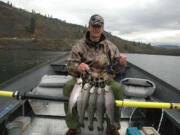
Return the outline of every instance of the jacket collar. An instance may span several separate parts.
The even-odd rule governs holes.
[[[88,30],[86,33],[85,40],[86,44],[90,45],[95,47],[100,44],[100,42],[104,41],[106,38],[104,34],[102,33],[99,41],[98,42],[94,42],[90,40],[90,32]]]

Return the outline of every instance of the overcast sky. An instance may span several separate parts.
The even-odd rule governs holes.
[[[35,10],[35,11],[44,15],[46,14],[52,15],[53,18],[58,18],[62,20],[66,20],[66,22],[83,25],[87,26],[90,16],[94,14],[99,14],[104,17],[105,23],[105,30],[115,35],[127,40],[144,42],[149,43],[153,45],[161,44],[165,44],[180,45],[180,0],[107,0],[109,1],[101,0],[42,0],[0,0],[5,2],[10,1],[14,6],[25,9],[29,11]]]

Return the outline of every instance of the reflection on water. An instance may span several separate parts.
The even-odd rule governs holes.
[[[180,90],[180,56],[171,56],[159,55],[155,55],[137,54],[125,54],[127,57],[128,61],[129,61],[134,64],[149,72],[154,75],[172,85],[178,89]]]
[[[4,81],[8,80],[14,76],[25,71],[29,69],[45,62],[61,55],[62,55],[63,52],[58,52],[46,51],[42,51],[24,50],[0,50],[0,83],[4,82]]]

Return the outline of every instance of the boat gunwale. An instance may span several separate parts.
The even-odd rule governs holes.
[[[0,87],[1,89],[18,80],[19,79],[23,78],[25,76],[30,74],[31,73],[32,73],[37,70],[43,67],[44,66],[48,65],[59,59],[59,60],[63,58],[60,57],[64,57],[68,55],[68,52],[65,52],[65,54],[62,54],[62,55],[50,60],[46,62],[41,64],[34,67],[19,74],[4,82],[0,84]]]
[[[128,61],[127,63],[131,66],[132,66],[137,69],[141,71],[139,72],[142,72],[149,77],[157,81],[159,81],[157,82],[168,88],[170,92],[172,90],[174,92],[179,95],[180,95],[180,90],[173,86],[167,82],[150,73],[139,67],[132,63]]]

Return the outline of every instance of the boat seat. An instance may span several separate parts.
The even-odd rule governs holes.
[[[55,88],[53,87],[62,88],[67,81],[73,78],[71,77],[73,76],[67,75],[69,76],[61,75],[44,75],[41,80],[39,84],[40,87],[50,87]]]
[[[41,80],[38,86],[33,89],[31,93],[36,95],[49,96],[55,97],[59,97],[63,96],[63,87],[66,82],[72,78],[71,76],[53,75],[44,75]],[[56,101],[40,100],[32,100],[34,99],[30,100],[29,101],[33,110],[35,114],[46,115],[60,116],[64,116],[65,114],[65,112],[61,110],[63,108],[64,104],[60,102]]]
[[[128,97],[143,98],[145,98],[151,96],[154,92],[156,87],[154,83],[154,82],[151,81],[146,79],[134,78],[126,78],[122,80],[122,86],[124,94],[125,95]]]
[[[51,65],[54,71],[56,72],[60,72],[62,74],[67,75],[68,73],[67,69],[67,65],[64,61],[64,63],[52,63]]]
[[[38,86],[33,89],[32,92],[33,94],[40,95],[56,96],[60,95],[61,97],[62,95],[62,89],[65,83],[73,77],[69,76],[55,75],[44,75],[41,80]]]
[[[62,96],[62,92],[63,92],[62,88],[56,88],[58,87],[53,88],[47,87],[43,87],[37,86],[39,87],[34,88],[32,92],[33,94],[37,95],[52,96]]]
[[[33,99],[29,100],[29,101],[33,111],[35,114],[46,115],[59,116],[64,115],[64,112],[59,110],[59,108],[63,108],[63,104],[62,103],[57,101],[41,100],[36,99]],[[51,87],[43,87],[37,86],[36,89],[35,87],[31,93],[35,95],[50,96],[55,97],[59,97],[63,96],[63,88]]]

